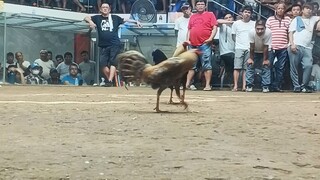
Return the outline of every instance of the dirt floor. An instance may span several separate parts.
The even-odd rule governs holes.
[[[186,100],[189,104],[189,112],[184,111],[182,106],[168,105],[169,90],[165,91],[161,98],[160,110],[169,110],[169,113],[155,113],[153,109],[155,107],[156,91],[145,87],[131,87],[128,91],[124,88],[80,87],[1,86],[0,91],[0,179],[132,179],[198,179],[213,180],[236,179],[286,179],[290,180],[303,179],[320,179],[320,93],[305,94],[283,93],[273,93],[263,94],[259,92],[249,93],[225,91],[187,91]]]

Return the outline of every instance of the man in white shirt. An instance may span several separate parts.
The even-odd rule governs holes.
[[[43,48],[40,52],[40,59],[35,59],[37,60],[33,61],[42,67],[42,73],[41,75],[46,81],[49,77],[50,79],[50,69],[55,68],[53,61],[48,59],[48,51],[44,49]]]
[[[288,47],[288,53],[290,61],[290,74],[293,86],[293,92],[312,92],[308,86],[311,74],[313,58],[312,57],[312,47],[313,49],[312,40],[313,30],[315,23],[319,20],[319,16],[312,16],[312,10],[313,6],[309,3],[305,3],[302,8],[302,16],[298,16],[292,20],[289,29],[289,37],[290,47]],[[299,63],[303,64],[302,65],[303,69],[302,83],[300,84],[299,80],[298,69]]]
[[[266,22],[262,20],[257,20],[255,26],[255,30],[251,30],[249,33],[250,51],[250,56],[247,62],[246,83],[247,84],[246,91],[249,92],[253,91],[255,71],[256,66],[257,67],[261,68],[262,72],[261,73],[261,78],[262,92],[266,93],[269,92],[269,88],[271,80],[270,77],[270,63],[268,57],[268,53],[269,46],[271,46],[272,39],[272,35],[271,30],[266,28]]]
[[[71,52],[66,52],[64,55],[64,62],[60,63],[56,68],[58,72],[60,74],[60,78],[61,80],[64,76],[69,75],[69,67],[73,62],[73,56]]]
[[[232,37],[235,42],[235,48],[234,69],[234,86],[233,91],[237,91],[238,89],[238,82],[241,70],[243,71],[242,78],[242,91],[246,90],[245,76],[246,67],[246,63],[249,57],[249,46],[250,48],[249,38],[248,33],[249,35],[250,30],[254,29],[255,25],[255,22],[250,20],[253,11],[251,6],[247,5],[243,7],[242,17],[243,18],[233,23],[232,28]]]
[[[176,47],[177,47],[184,42],[187,41],[187,37],[188,27],[189,20],[192,13],[191,12],[191,8],[188,2],[186,2],[182,4],[181,9],[183,16],[179,17],[175,22],[175,33],[177,37],[177,43]]]

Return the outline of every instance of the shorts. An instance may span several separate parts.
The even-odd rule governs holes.
[[[239,70],[246,70],[247,65],[247,61],[249,58],[249,50],[240,49],[236,49],[235,52],[234,65],[234,69]]]
[[[200,60],[202,71],[211,70],[212,70],[212,62],[211,64],[212,58],[212,51],[211,46],[207,44],[204,44],[200,46],[190,46],[190,48],[200,48],[202,51],[202,55],[200,55],[198,60]],[[194,70],[197,69],[197,63],[195,63],[192,69]]]
[[[100,47],[100,57],[99,66],[102,67],[108,67],[113,66],[117,67],[117,64],[116,57],[120,52],[121,49],[120,46],[112,46],[110,47]]]
[[[235,54],[232,52],[226,54],[220,55],[221,65],[222,63],[224,67],[226,71],[227,72],[233,72],[234,68],[234,58]]]

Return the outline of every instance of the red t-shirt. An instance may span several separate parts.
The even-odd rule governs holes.
[[[212,32],[213,27],[216,26],[217,26],[217,21],[215,15],[211,12],[204,12],[200,14],[199,13],[193,14],[190,18],[188,26],[189,32],[190,30],[190,35],[189,39],[191,43],[192,46],[199,46],[203,44],[203,42],[209,38]]]

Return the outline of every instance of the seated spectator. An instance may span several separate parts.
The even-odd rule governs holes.
[[[61,63],[65,60],[64,59],[63,56],[59,54],[59,56],[58,54],[55,58],[56,63],[56,67]]]
[[[24,79],[23,70],[19,68],[18,67],[17,62],[14,61],[14,55],[12,52],[8,52],[6,58],[7,59],[6,63],[7,81],[11,84],[20,83],[24,84],[25,83]]]
[[[88,51],[82,51],[81,54],[81,56],[83,60],[79,65],[80,70],[85,83],[88,85],[92,85],[94,84],[95,72],[96,72],[95,69],[96,63],[93,61],[89,60],[89,55]]]
[[[42,68],[38,63],[34,62],[35,63],[32,63],[29,67],[30,74],[25,77],[25,79],[28,85],[29,84],[35,85],[42,84],[47,84],[47,81],[40,75],[43,73]]]
[[[69,74],[69,67],[70,65],[73,61],[73,56],[71,52],[66,52],[64,55],[64,62],[60,63],[57,67],[58,68],[56,68],[58,72],[60,75],[60,79],[61,79],[65,76]]]
[[[54,64],[53,61],[48,59],[48,51],[44,49],[43,48],[40,52],[40,58],[35,60],[34,62],[38,64],[38,65],[42,67],[42,72],[41,76],[45,79],[51,78],[50,77],[49,73],[51,68],[54,68]]]
[[[52,68],[50,71],[50,78],[46,81],[48,81],[48,84],[58,84],[56,85],[62,84],[62,82],[60,78],[60,74],[58,72],[55,68]]]
[[[17,67],[21,69],[22,70],[23,70],[24,77],[25,76],[29,74],[28,67],[31,65],[29,61],[24,60],[22,52],[16,52],[15,55],[15,57],[17,61]]]
[[[81,76],[79,74],[78,76],[79,70],[78,65],[76,63],[72,63],[71,65],[70,63],[69,70],[69,74],[63,77],[62,79],[62,83],[66,85],[70,85],[81,86],[83,85],[83,80]]]

